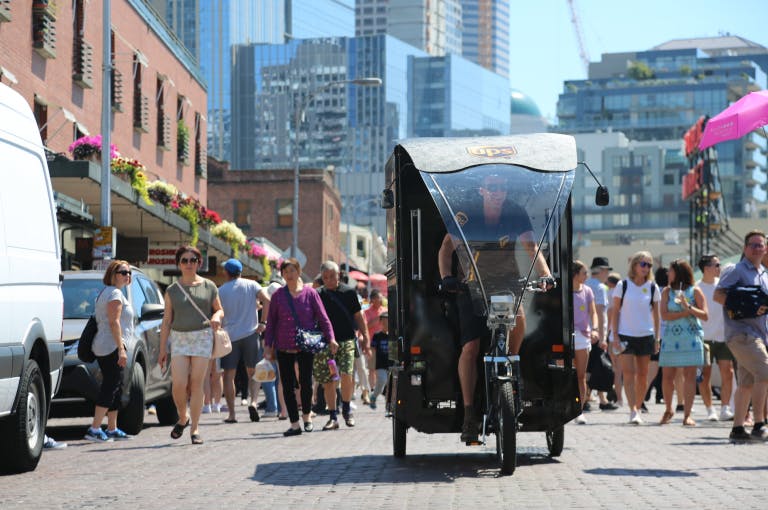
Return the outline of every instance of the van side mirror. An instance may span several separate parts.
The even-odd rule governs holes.
[[[610,199],[608,190],[605,186],[599,185],[596,191],[595,200],[596,205],[601,206],[608,206]]]
[[[394,192],[390,189],[383,189],[380,201],[380,205],[382,209],[390,209],[394,207]]]

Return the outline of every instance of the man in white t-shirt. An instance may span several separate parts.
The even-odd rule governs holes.
[[[719,415],[719,419],[725,421],[733,419],[733,413],[729,405],[732,392],[733,372],[733,356],[725,341],[724,324],[722,305],[713,300],[714,292],[719,282],[720,270],[720,259],[715,255],[703,255],[698,262],[698,266],[702,272],[702,278],[696,284],[702,291],[706,299],[709,312],[709,319],[702,322],[705,344],[705,365],[702,370],[702,380],[698,387],[707,410],[709,420],[718,421],[718,415],[712,405],[712,392],[710,384],[711,379],[712,363],[717,362],[722,382],[720,391],[721,409]]]
[[[248,376],[251,402],[248,408],[251,421],[260,421],[257,409],[257,397],[258,387],[252,382],[256,364],[259,360],[259,336],[267,326],[265,321],[259,321],[258,306],[260,301],[263,309],[263,317],[267,317],[270,299],[265,289],[253,280],[241,278],[243,267],[239,260],[232,258],[222,263],[228,280],[219,289],[219,295],[225,313],[224,326],[232,339],[232,351],[221,359],[221,366],[224,371],[224,393],[228,408],[229,415],[225,422],[230,423],[236,422],[234,402],[235,396],[235,376],[240,359],[243,360]],[[267,396],[267,414],[276,415],[277,400],[272,385]]]

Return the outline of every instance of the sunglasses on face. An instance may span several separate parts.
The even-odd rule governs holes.
[[[129,276],[133,273],[129,270],[119,270],[114,273],[125,276]]]
[[[654,265],[653,264],[645,261],[642,261],[638,263],[639,266],[645,268],[650,268]]]
[[[180,261],[181,264],[195,264],[198,262],[198,258],[196,257],[193,257],[189,258],[181,258]]]
[[[761,249],[765,248],[766,245],[763,243],[749,243],[747,246],[752,249],[758,250],[756,249]]]

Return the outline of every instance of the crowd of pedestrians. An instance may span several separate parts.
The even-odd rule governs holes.
[[[768,300],[768,257],[765,233],[751,230],[745,237],[741,261],[728,267],[722,267],[718,255],[706,254],[696,261],[701,274],[700,281],[694,281],[694,269],[685,259],[675,259],[662,271],[653,272],[654,260],[651,253],[642,250],[631,257],[625,278],[616,273],[602,274],[612,269],[604,257],[594,258],[589,281],[585,264],[576,260],[572,266],[574,319],[574,343],[576,371],[585,411],[589,410],[589,374],[582,376],[583,352],[590,349],[604,349],[609,344],[615,375],[611,406],[600,405],[601,410],[613,410],[623,407],[625,398],[630,424],[644,424],[645,401],[656,376],[656,366],[661,372],[664,411],[658,422],[661,426],[672,423],[676,411],[682,411],[682,426],[697,427],[693,414],[693,402],[698,389],[705,407],[707,421],[734,421],[729,437],[732,442],[761,442],[768,439],[766,425],[766,399],[768,395],[768,308],[761,299]],[[719,370],[721,382],[719,388],[720,410],[715,410],[711,368],[716,365]],[[575,420],[582,424],[587,422],[583,415]],[[606,307],[603,297],[606,293],[610,296]],[[607,322],[600,314],[607,309]]]

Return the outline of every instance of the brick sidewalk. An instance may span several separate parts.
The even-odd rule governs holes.
[[[733,507],[752,508],[765,505],[763,487],[768,473],[768,445],[730,445],[727,440],[730,423],[704,422],[704,407],[697,400],[694,417],[700,421],[697,428],[682,428],[680,412],[669,426],[656,426],[664,407],[650,403],[645,426],[629,425],[627,410],[587,413],[588,425],[567,424],[564,453],[558,459],[548,459],[544,433],[519,433],[518,468],[512,477],[499,477],[494,458],[495,446],[493,435],[487,447],[464,447],[453,434],[426,435],[408,431],[407,458],[400,460],[392,458],[391,423],[381,410],[357,409],[358,426],[325,433],[319,430],[327,417],[316,417],[316,432],[291,438],[281,436],[288,423],[272,418],[250,423],[244,407],[238,407],[239,424],[222,424],[224,414],[203,415],[201,430],[206,445],[191,446],[188,431],[178,442],[169,438],[170,427],[149,426],[132,441],[109,444],[93,444],[80,439],[89,419],[52,420],[48,431],[54,438],[70,442],[65,450],[46,451],[36,472],[0,477],[0,509],[33,508],[139,508],[188,509],[285,508],[298,505],[304,508],[610,508]],[[147,416],[148,423],[156,423],[155,417]]]

